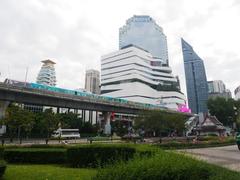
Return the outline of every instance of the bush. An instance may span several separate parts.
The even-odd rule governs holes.
[[[59,163],[65,163],[66,161],[66,149],[60,148],[15,148],[4,149],[4,158],[7,162],[14,163],[27,163],[40,164]]]
[[[181,154],[177,154],[169,152],[160,151],[154,156],[150,158],[137,158],[132,161],[128,162],[127,164],[123,163],[119,163],[114,165],[115,166],[108,167],[104,169],[100,169],[97,174],[93,179],[96,180],[123,180],[121,179],[128,180],[136,179],[141,180],[149,180],[147,179],[156,180],[215,180],[226,179],[237,180],[239,177],[239,173],[233,172],[229,170],[211,165],[201,161],[196,160]]]
[[[172,142],[160,144],[156,144],[155,147],[160,147],[162,149],[179,149],[196,148],[201,148],[214,147],[230,145],[236,144],[235,143],[234,139],[226,139],[228,140],[218,141],[220,140],[204,141],[200,141],[195,143],[191,142],[187,143],[179,142]]]
[[[0,147],[0,159],[3,159],[3,155],[4,149],[3,147]]]
[[[96,144],[92,145],[88,145],[69,148],[68,147],[67,154],[67,159],[69,164],[73,167],[94,167],[103,166],[107,164],[111,164],[115,162],[116,161],[126,161],[134,157],[136,150],[136,148],[119,145],[103,145]]]
[[[66,145],[62,144],[33,144],[29,145],[20,145],[22,146],[16,145],[10,145],[3,147],[6,149],[16,149],[21,148],[19,149],[24,148],[39,148],[46,149],[51,148],[55,148],[59,149],[57,148],[62,148],[62,149],[67,147]]]
[[[0,179],[2,177],[5,171],[7,166],[6,167],[6,162],[4,160],[0,160]]]

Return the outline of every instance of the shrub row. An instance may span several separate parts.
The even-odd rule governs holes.
[[[179,149],[196,148],[200,148],[215,147],[222,146],[231,145],[235,144],[235,141],[234,140],[231,140],[227,141],[222,141],[224,142],[217,141],[203,142],[191,143],[193,142],[189,143],[185,143],[173,142],[161,144],[156,144],[155,147],[160,147],[162,149]]]
[[[5,160],[11,163],[28,163],[39,164],[62,163],[60,164],[67,163],[73,167],[94,167],[103,166],[107,164],[112,164],[117,161],[126,161],[133,158],[134,156],[138,156],[142,157],[151,156],[154,154],[155,149],[145,145],[135,145],[127,144],[123,145],[119,144],[118,145],[108,144],[92,144],[88,145],[84,145],[69,147],[63,146],[41,145],[23,146],[25,147],[14,146],[6,147],[3,154]]]
[[[5,171],[7,166],[5,161],[4,160],[0,160],[0,179],[2,177]]]
[[[60,163],[65,163],[66,161],[66,149],[56,148],[13,148],[15,149],[11,148],[9,149],[5,149],[4,152],[4,158],[7,162],[14,163],[26,163],[41,164]]]
[[[135,148],[121,145],[99,145],[92,144],[94,145],[88,145],[76,147],[68,148],[67,153],[67,159],[70,166],[75,167],[96,167],[103,166],[108,164],[112,164],[117,161],[126,161],[133,158],[135,153],[136,153],[136,149]]]
[[[147,179],[156,180],[217,180],[224,179],[239,180],[240,174],[226,169],[207,164],[207,163],[193,159],[184,155],[167,152],[163,152],[159,151],[155,156],[148,158],[137,158],[127,163],[119,163],[107,168],[99,170],[94,180],[123,180],[121,179],[128,180],[136,179],[141,180],[149,180]]]

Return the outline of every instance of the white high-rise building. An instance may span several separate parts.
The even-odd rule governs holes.
[[[51,60],[47,59],[49,60],[45,60],[41,61],[43,64],[38,75],[37,80],[36,82],[40,84],[52,86],[56,86],[56,78],[55,69],[54,65],[57,64]]]
[[[219,80],[215,80],[213,81],[208,81],[208,92],[211,93],[222,93],[226,91],[226,88],[224,83],[222,82],[224,81]]]
[[[92,69],[86,71],[85,82],[85,88],[86,90],[91,92],[95,94],[100,94],[100,75],[99,71]]]
[[[240,86],[238,86],[234,91],[236,101],[237,100],[239,100],[240,98]]]
[[[54,65],[57,64],[51,60],[47,59],[49,60],[45,60],[41,61],[43,64],[38,74],[36,82],[40,84],[51,86],[55,86],[56,84],[56,78]],[[25,104],[23,108],[34,112],[41,112],[47,107],[42,106],[29,104]]]
[[[228,99],[228,98],[232,98],[232,96],[230,90],[226,89],[226,87],[222,80],[215,80],[213,81],[208,81],[208,97],[211,98],[222,97]]]
[[[172,75],[172,71],[170,67],[161,65],[161,61],[157,58],[152,56],[152,54],[145,50],[139,47],[132,45],[124,47],[120,50],[101,57],[101,94],[108,96],[127,99],[127,100],[144,103],[159,105],[169,108],[174,109],[178,109],[179,105],[185,104],[186,100],[185,96],[180,90],[178,78]]]

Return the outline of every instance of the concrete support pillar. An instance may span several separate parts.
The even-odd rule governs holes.
[[[105,124],[104,131],[105,134],[110,135],[111,135],[111,126],[110,122],[111,112],[103,112],[103,116]]]
[[[96,111],[96,117],[95,115],[96,120],[96,124],[100,123],[98,121],[98,111]]]
[[[5,116],[6,110],[8,106],[10,103],[9,101],[0,101],[0,120],[4,118]]]
[[[74,114],[78,114],[78,109],[74,109]]]
[[[89,121],[91,125],[92,123],[92,121],[93,111],[89,111]]]
[[[82,117],[84,124],[85,122],[85,110],[82,110]]]

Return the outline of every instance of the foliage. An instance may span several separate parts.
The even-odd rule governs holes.
[[[239,173],[235,172],[222,168],[207,164],[207,163],[193,159],[184,155],[175,153],[169,152],[160,151],[154,156],[150,158],[137,158],[127,163],[119,163],[110,167],[104,169],[100,169],[97,174],[93,179],[96,180],[123,180],[121,179],[128,180],[136,179],[141,180],[149,180],[147,179],[156,180],[211,180],[228,179],[235,180],[239,179]]]
[[[14,135],[14,134],[18,133],[19,138],[21,138],[21,129],[28,137],[34,125],[34,115],[33,113],[23,109],[13,104],[7,108],[6,115],[4,122],[7,126],[8,128],[10,137],[13,137]]]
[[[93,145],[88,145],[76,147],[68,148],[67,152],[67,156],[68,162],[72,167],[94,167],[103,166],[107,164],[111,164],[119,160],[124,161],[131,159],[134,155],[136,151],[135,149],[136,148],[119,145],[102,145],[97,144]]]
[[[0,160],[3,159],[4,149],[3,147],[0,147]]]
[[[78,114],[75,114],[71,112],[67,113],[64,113],[56,114],[56,116],[59,121],[61,125],[61,128],[79,129],[81,128],[82,124],[82,119],[78,117]]]
[[[80,133],[89,133],[96,134],[97,133],[97,129],[98,129],[97,125],[93,125],[89,122],[85,122],[84,124],[83,122],[80,128]]]
[[[128,124],[125,123],[127,122],[117,120],[115,121],[111,121],[111,123],[112,133],[116,133],[117,136],[121,136],[121,137],[126,134],[127,134],[128,130]]]
[[[210,114],[216,116],[218,120],[224,124],[226,126],[232,126],[232,124],[235,120],[236,122],[236,111],[239,110],[240,110],[240,105],[238,105],[239,102],[232,99],[227,99],[220,97],[218,97],[214,99],[212,98],[210,98],[207,103]]]
[[[13,179],[22,180],[72,180],[91,180],[94,175],[96,174],[96,170],[92,169],[80,169],[72,168],[56,165],[31,165],[33,164],[27,165],[14,165],[10,164],[7,169],[3,177],[4,179],[5,180],[15,180]]]
[[[179,149],[200,148],[217,147],[230,145],[234,145],[235,143],[235,139],[233,138],[228,138],[228,139],[220,141],[220,140],[210,139],[207,141],[200,141],[196,143],[190,142],[180,142],[174,141],[162,144],[157,144],[153,146],[158,147],[162,149]]]
[[[49,138],[51,133],[58,128],[59,121],[58,120],[56,116],[53,112],[51,108],[50,109],[46,109],[43,113],[42,116],[43,114],[42,123],[42,127],[46,130],[47,134],[46,134],[47,136],[45,137]]]
[[[25,163],[42,164],[57,163],[61,163],[61,164],[66,162],[66,158],[65,153],[66,155],[66,149],[60,148],[10,148],[4,150],[4,158],[7,162],[12,163]]]
[[[7,166],[5,161],[4,160],[0,160],[0,179],[2,177],[5,171]]]
[[[161,136],[164,131],[165,133],[166,134],[167,134],[174,131],[178,133],[179,134],[181,134],[185,128],[185,126],[186,116],[182,114],[170,114],[172,113],[167,114],[164,112],[157,110],[153,110],[151,111],[146,111],[141,114],[140,115],[134,122],[135,126],[135,128],[144,128],[146,132],[155,132],[156,134]]]

